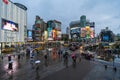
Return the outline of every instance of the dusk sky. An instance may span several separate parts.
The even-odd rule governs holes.
[[[95,22],[95,32],[96,34],[100,32],[101,29],[105,29],[105,27],[109,27],[109,29],[113,31],[115,33],[120,33],[120,10],[119,8],[120,0],[12,0],[10,1],[20,3],[24,5],[28,8],[28,24],[27,24],[30,29],[34,23],[35,19],[35,16],[38,15],[47,22],[49,20],[54,20],[54,19],[62,22],[62,32],[65,33],[66,26],[67,27],[68,27],[70,22],[72,21],[79,20],[81,15],[86,15],[87,19],[91,21],[89,22]]]

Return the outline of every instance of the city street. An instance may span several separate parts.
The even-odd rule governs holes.
[[[120,75],[119,77],[120,71],[120,69],[118,69],[115,73],[114,70],[110,67],[108,67],[106,71],[104,65],[97,61],[91,61],[83,59],[82,60],[82,61],[77,63],[75,68],[74,66],[73,68],[72,62],[70,57],[69,62],[69,67],[67,68],[63,65],[63,61],[59,61],[53,62],[51,60],[51,64],[46,67],[44,64],[44,60],[43,56],[42,56],[38,58],[42,61],[41,62],[39,66],[39,70],[36,71],[36,65],[33,65],[33,67],[30,63],[29,58],[25,57],[21,58],[21,59],[19,62],[15,57],[13,64],[13,72],[11,72],[8,70],[7,69],[8,64],[7,61],[7,57],[6,57],[3,62],[2,60],[0,63],[0,80],[120,80]]]
[[[50,75],[47,77],[41,80],[120,80],[120,75],[119,77],[120,72],[120,68],[117,72],[114,72],[112,68],[109,67],[106,71],[104,67],[104,66],[96,62],[84,60],[81,61],[83,62],[78,63],[76,67],[77,68],[73,68],[71,65],[69,68],[65,68],[62,70]]]
[[[31,1],[25,0],[0,0],[0,80],[120,80],[120,16],[120,12],[119,8],[120,0],[62,0],[29,0]]]

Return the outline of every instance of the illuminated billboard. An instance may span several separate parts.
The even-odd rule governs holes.
[[[81,37],[84,38],[86,37],[86,29],[85,28],[81,28]]]
[[[52,37],[52,28],[50,27],[48,28],[47,29],[48,33],[48,37]]]
[[[2,26],[1,26],[3,30],[18,31],[18,24],[8,20],[2,19]]]
[[[28,41],[32,41],[33,40],[32,35],[32,30],[28,30],[27,33]]]
[[[57,31],[57,38],[61,39],[61,34],[63,33],[61,31]]]
[[[90,34],[91,30],[89,26],[87,26],[85,27],[86,33],[86,38],[90,38]]]
[[[72,27],[70,31],[71,37],[76,38],[80,37],[80,27],[74,27],[73,29]]]
[[[56,40],[57,34],[56,30],[52,30],[52,37],[55,41]]]
[[[87,26],[83,28],[81,28],[81,37],[84,38],[94,38],[94,27],[91,27]]]
[[[95,37],[94,32],[94,28],[92,27],[89,29],[91,30],[90,33],[90,37],[93,38]]]
[[[108,35],[104,35],[103,38],[104,41],[109,41],[109,36]]]
[[[48,36],[48,32],[46,31],[44,31],[44,39],[47,40]]]

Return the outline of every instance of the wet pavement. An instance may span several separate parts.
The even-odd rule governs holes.
[[[43,55],[44,51],[43,51],[39,54],[37,54],[37,56],[35,60],[39,60],[42,62],[39,64],[39,68],[40,69],[36,70],[36,64],[34,63],[35,64],[30,64],[30,59],[28,55],[28,57],[26,56],[23,57],[22,55],[20,60],[18,60],[18,55],[12,56],[13,64],[13,70],[8,70],[8,63],[9,65],[8,61],[8,57],[7,56],[3,58],[5,59],[1,60],[0,61],[0,80],[39,80],[39,75],[41,79],[42,78],[48,76],[46,75],[52,74],[52,73],[57,71],[60,70],[66,66],[63,66],[63,62],[61,60],[57,59],[54,61],[52,59],[51,54],[50,54],[48,66],[45,66],[44,57]]]
[[[118,70],[115,72],[112,67],[108,67],[106,70],[103,64],[97,62],[85,60],[81,60],[83,61],[79,63],[78,62],[75,69],[72,65],[67,68],[65,68],[50,75],[42,79],[43,80],[120,80],[120,69],[116,69]]]
[[[83,80],[120,80],[120,70],[119,68],[116,72],[112,69],[114,68],[108,67],[105,71],[105,67],[104,67],[101,65],[97,65],[94,67],[95,68],[91,70],[86,76]]]
[[[45,66],[44,61],[44,57],[40,55],[38,55],[39,57],[38,56],[37,60],[41,60],[41,63],[39,64],[39,68],[40,69],[36,70],[36,66],[35,64],[33,65],[30,64],[30,60],[29,57],[24,56],[24,57],[20,59],[20,61],[19,62],[16,55],[15,59],[13,56],[14,63],[13,61],[13,71],[12,73],[9,69],[8,71],[8,62],[7,57],[2,61],[0,61],[0,80],[120,80],[120,69],[116,69],[118,70],[115,72],[112,67],[107,67],[109,68],[105,69],[104,65],[97,61],[91,61],[83,59],[82,60],[82,61],[77,63],[75,68],[74,66],[73,68],[72,62],[70,57],[69,62],[69,66],[67,69],[66,67],[63,63],[63,61],[59,61],[58,58],[56,61],[52,61],[51,57],[49,60],[49,65],[47,66]]]

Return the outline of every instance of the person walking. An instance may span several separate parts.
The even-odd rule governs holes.
[[[13,60],[11,60],[10,62],[9,60],[8,67],[8,71],[9,69],[12,73],[13,71]]]
[[[55,63],[57,56],[57,55],[55,47],[52,52],[52,58]]]
[[[76,61],[77,57],[75,53],[73,53],[72,56],[73,63],[73,67],[76,67]]]
[[[11,61],[11,56],[9,54],[8,59],[8,61]]]
[[[8,69],[13,69],[13,68],[12,65],[13,67],[12,61],[10,61],[8,67]]]
[[[62,50],[60,49],[59,48],[58,53],[59,61],[63,60],[62,59]]]
[[[32,49],[31,49],[30,54],[30,62],[33,69],[34,67],[34,56],[35,58],[34,54],[34,50]]]
[[[41,61],[40,60],[36,60],[38,61],[35,61],[35,63],[36,69],[35,67],[36,75],[36,80],[39,80],[40,76],[39,78],[39,65]]]
[[[46,53],[44,56],[45,62],[45,66],[48,66],[48,55]]]
[[[68,66],[68,58],[69,54],[68,54],[67,50],[66,50],[63,56],[64,60],[64,64],[67,68]]]
[[[1,60],[5,59],[4,58],[2,54],[1,56]]]
[[[81,62],[82,58],[80,53],[76,53],[77,61],[80,62]]]
[[[26,56],[29,56],[30,54],[30,49],[27,48],[26,51]]]
[[[20,59],[20,54],[18,54],[18,62]]]

